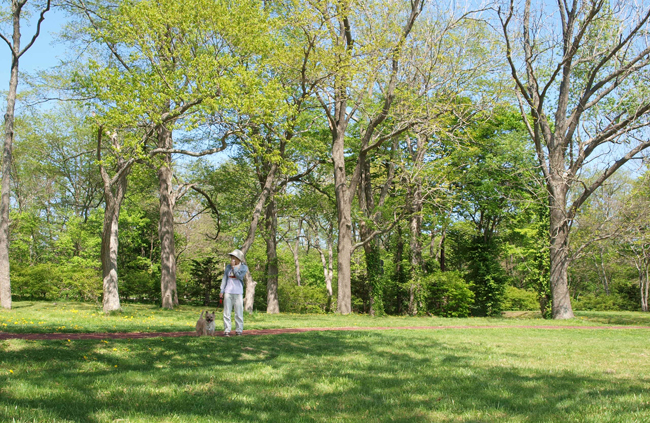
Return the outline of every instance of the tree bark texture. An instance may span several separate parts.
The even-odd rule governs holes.
[[[20,29],[22,9],[28,0],[11,0],[11,9],[12,34],[11,41],[2,35],[2,40],[6,42],[10,49],[11,55],[9,90],[7,94],[7,106],[4,118],[4,137],[1,169],[2,173],[0,203],[0,307],[7,309],[12,309],[9,252],[9,226],[10,204],[11,176],[14,133],[15,108],[19,75],[19,59],[34,43],[40,34],[40,30],[45,14],[50,8],[50,0],[47,1],[45,7],[41,10],[34,35],[26,46],[21,51],[21,34]]]
[[[331,305],[333,294],[333,289],[332,285],[333,277],[333,241],[332,226],[328,233],[327,241],[327,245],[328,257],[326,262],[325,256],[319,248],[319,251],[321,258],[326,286],[326,289],[328,297],[327,308],[327,312],[331,311]]]
[[[115,185],[115,192],[105,196],[105,201],[106,205],[105,210],[102,237],[101,250],[101,254],[103,281],[103,312],[107,314],[111,312],[120,310],[121,307],[118,288],[118,251],[119,217],[121,205],[127,186],[127,173],[125,172],[119,179]]]
[[[276,314],[280,312],[278,292],[278,269],[277,246],[277,210],[275,201],[272,197],[267,203],[266,212],[266,232],[267,274],[267,314]]]
[[[99,164],[99,169],[103,184],[105,206],[101,248],[100,254],[102,264],[103,286],[103,312],[107,314],[121,309],[118,286],[118,257],[119,235],[119,217],[121,206],[127,187],[127,177],[130,172],[133,161],[126,161],[118,155],[117,160],[117,171],[114,177],[110,178],[102,162],[102,142],[104,129],[101,125],[98,129],[97,148],[97,160]],[[113,150],[117,151],[119,146],[116,133],[112,133],[111,140]]]
[[[296,282],[297,286],[301,286],[301,275],[299,255],[300,238],[302,230],[302,223],[303,223],[301,219],[299,219],[298,227],[296,236],[295,245],[291,250],[293,255],[295,272],[296,274]]]
[[[396,266],[395,271],[395,277],[400,285],[405,282],[403,275],[404,270],[402,267],[402,260],[404,252],[404,241],[403,241],[401,225],[397,224],[397,237],[395,251],[395,262]],[[398,292],[398,313],[401,314],[403,313],[402,301],[401,296],[401,289]]]
[[[1,187],[2,191],[0,199],[0,304],[4,309],[12,309],[9,255],[9,221],[10,199],[10,188],[14,131],[14,120],[16,99],[18,80],[18,58],[14,57],[12,61],[9,92],[7,96],[7,108],[5,116],[5,135],[3,147],[2,164],[2,180]],[[20,37],[18,28],[18,34],[16,34],[16,28],[14,25],[14,50],[19,49]]]
[[[163,308],[171,309],[178,304],[178,298],[176,282],[176,264],[173,215],[174,205],[174,198],[172,181],[173,175],[171,154],[167,153],[161,155],[162,164],[158,168],[157,173],[159,184],[159,237],[161,244],[161,299]],[[170,149],[173,143],[171,131],[167,129],[163,124],[158,127],[158,147]]]
[[[338,228],[337,262],[338,282],[337,313],[344,314],[351,314],[351,264],[352,240],[351,194],[347,184],[345,168],[344,143],[344,133],[341,133],[333,139],[332,153],[334,164],[334,173]]]
[[[267,200],[272,194],[275,178],[278,168],[277,164],[273,163],[270,168],[254,209],[249,227],[248,234],[240,250],[245,255],[254,242],[256,230]],[[245,281],[245,289],[244,310],[252,314],[254,306],[255,288],[258,283],[253,280],[250,271],[246,274]]]
[[[552,296],[552,313],[554,319],[569,319],[574,317],[571,304],[567,278],[569,262],[568,239],[569,241],[569,223],[566,212],[566,185],[562,180],[556,178],[551,181],[550,210],[550,276]]]
[[[377,238],[374,234],[374,230],[365,221],[361,221],[359,225],[361,240],[366,241],[363,246],[366,263],[366,268],[367,278],[370,289],[370,301],[369,314],[372,316],[384,314],[382,274],[381,254]],[[369,162],[365,161],[363,165],[362,177],[359,186],[359,204],[366,217],[371,223],[378,224],[380,213],[375,211],[375,200],[373,194],[373,189]],[[392,172],[390,172],[382,193],[388,193],[388,187],[392,181]],[[379,202],[382,206],[385,197],[381,196]]]

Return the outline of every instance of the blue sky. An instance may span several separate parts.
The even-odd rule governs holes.
[[[60,59],[64,58],[65,50],[64,46],[56,42],[56,35],[61,31],[67,20],[65,14],[60,11],[54,10],[50,10],[45,16],[41,29],[41,34],[32,47],[21,57],[19,67],[20,73],[30,73],[49,68],[58,64]],[[6,92],[9,86],[10,66],[10,50],[4,41],[0,40],[0,92]],[[32,16],[29,22],[32,25],[23,25],[21,29],[22,40],[20,44],[24,47],[31,39],[35,30],[35,26],[38,16]],[[2,32],[5,37],[10,38],[9,28],[6,25],[2,27]],[[21,88],[19,79],[19,89]]]

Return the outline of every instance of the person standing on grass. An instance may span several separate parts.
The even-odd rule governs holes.
[[[230,259],[230,263],[226,266],[221,286],[220,298],[223,298],[223,312],[224,336],[230,336],[232,324],[231,315],[234,306],[235,316],[235,329],[236,335],[241,335],[243,331],[243,308],[244,278],[249,269],[244,262],[244,254],[238,249],[229,253]]]

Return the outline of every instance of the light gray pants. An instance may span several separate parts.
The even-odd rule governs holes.
[[[223,307],[224,305],[223,313],[224,333],[230,333],[231,329],[231,313],[234,305],[235,317],[235,322],[236,326],[235,331],[240,334],[243,330],[243,294],[231,294],[225,293],[224,296]]]

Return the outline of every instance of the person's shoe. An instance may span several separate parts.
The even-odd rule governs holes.
[[[236,332],[237,337],[238,336],[241,336],[242,334],[242,332]]]
[[[228,332],[224,332],[224,337],[230,337],[230,333]]]

